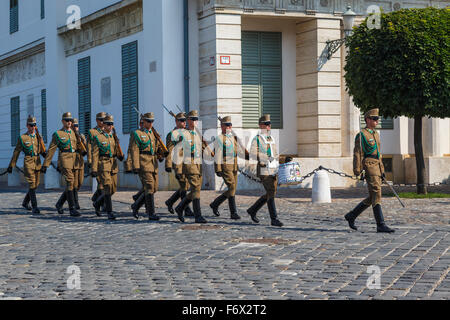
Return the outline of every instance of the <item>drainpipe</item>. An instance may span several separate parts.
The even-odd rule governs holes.
[[[190,99],[189,94],[189,77],[190,79],[189,72],[189,13],[188,0],[184,0],[183,6],[184,16],[183,15],[184,23],[184,101],[184,108],[186,113],[189,112],[189,104]]]

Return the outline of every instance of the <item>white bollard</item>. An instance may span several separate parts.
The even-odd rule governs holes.
[[[52,167],[54,166],[49,166],[47,169],[45,176],[45,188],[48,189],[56,189],[60,188],[60,175],[55,168]]]
[[[98,185],[97,180],[96,178],[92,177],[92,193],[95,193],[97,190]]]
[[[21,174],[18,170],[17,168],[14,168],[12,173],[8,173],[8,186],[13,187],[17,187],[21,185],[20,174]]]
[[[315,173],[313,180],[312,195],[312,203],[331,203],[331,197],[330,184],[329,177],[327,172],[323,170],[320,170]]]

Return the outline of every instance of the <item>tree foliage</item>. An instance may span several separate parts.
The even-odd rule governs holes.
[[[349,53],[346,58],[345,77],[348,92],[353,98],[354,102],[363,112],[373,108],[380,108],[380,114],[386,117],[406,116],[412,118],[420,116],[437,117],[441,118],[450,117],[450,62],[450,40],[450,8],[440,9],[431,7],[423,9],[404,9],[386,14],[381,13],[381,29],[368,29],[367,19],[360,25],[354,29],[354,33],[348,40]]]

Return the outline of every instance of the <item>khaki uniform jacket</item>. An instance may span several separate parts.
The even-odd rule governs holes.
[[[96,136],[102,133],[102,128],[101,130],[98,126],[94,128],[89,130],[88,133],[87,156],[88,165],[91,166],[92,166],[92,151],[94,139]]]
[[[46,157],[44,163],[44,167],[48,167],[57,149],[59,149],[60,165],[61,163],[62,168],[69,169],[74,169],[75,167],[76,157],[78,148],[76,136],[72,129],[67,131],[63,130],[57,130],[53,135],[51,143]]]
[[[95,136],[94,141],[92,147],[92,172],[110,172],[114,174],[118,172],[117,154],[118,150],[113,135],[102,132],[104,133]]]
[[[276,175],[278,168],[278,156],[275,139],[269,135],[258,134],[252,141],[251,145],[250,154],[250,160],[256,161],[256,171],[258,177],[263,176],[272,175]]]
[[[205,148],[202,143],[202,140],[200,136],[196,131],[186,130],[185,135],[187,137],[183,141],[183,148],[184,150],[183,157],[182,174],[186,174],[191,175],[193,174],[198,175],[202,175],[202,154]]]
[[[363,136],[362,142],[360,139],[361,137],[360,133],[356,134],[355,142],[353,162],[353,170],[355,175],[359,175],[364,169],[367,174],[373,176],[381,176],[384,172],[384,166],[382,161],[382,157],[380,152],[381,146],[379,133],[375,130],[371,130],[366,128],[360,131]],[[365,154],[364,150],[375,149],[369,154],[372,156],[378,157],[378,159],[373,158],[368,156],[368,154]],[[367,142],[368,147],[364,148],[363,143]],[[374,147],[376,143],[376,149]]]
[[[230,171],[237,171],[238,169],[237,158],[239,149],[239,145],[237,142],[237,137],[232,135],[228,135],[220,134],[214,142],[215,146],[215,165],[214,163],[215,172]]]
[[[15,168],[19,156],[22,151],[25,153],[24,162],[24,168],[31,170],[41,170],[41,162],[39,154],[41,152],[38,141],[36,135],[32,136],[28,134],[22,134],[19,138],[17,143],[11,160],[9,166]]]
[[[132,132],[130,135],[128,148],[127,153],[127,159],[124,163],[124,170],[127,171],[132,171],[132,164],[131,149],[133,142],[134,144],[133,136],[134,138],[134,134]]]
[[[82,154],[81,150],[77,150],[76,154],[75,165],[74,169],[84,169],[84,157]],[[86,137],[83,135],[85,134],[80,134],[80,136],[84,144],[86,145]]]
[[[182,174],[182,170],[183,166],[182,164],[183,158],[183,150],[181,142],[185,139],[185,137],[187,130],[183,129],[174,128],[166,137],[166,146],[169,152],[167,159],[166,157],[165,168],[172,168],[175,172],[175,174]]]
[[[132,167],[134,170],[138,169],[144,172],[149,172],[158,173],[158,165],[157,154],[162,153],[162,149],[160,144],[158,143],[153,131],[148,131],[144,129],[138,129],[132,133],[133,137],[133,142],[131,145],[131,149]]]

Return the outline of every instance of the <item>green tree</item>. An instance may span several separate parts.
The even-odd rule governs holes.
[[[427,189],[425,185],[425,166],[422,142],[422,117],[436,117],[441,118],[450,117],[450,62],[449,42],[450,34],[450,8],[440,9],[430,7],[423,9],[404,9],[386,14],[381,12],[381,26],[377,28],[368,28],[368,18],[356,28],[347,41],[349,52],[346,58],[345,77],[348,92],[353,98],[355,105],[364,112],[372,108],[379,108],[381,116],[390,117],[406,116],[414,119],[414,141],[417,171],[417,192],[427,194]]]

